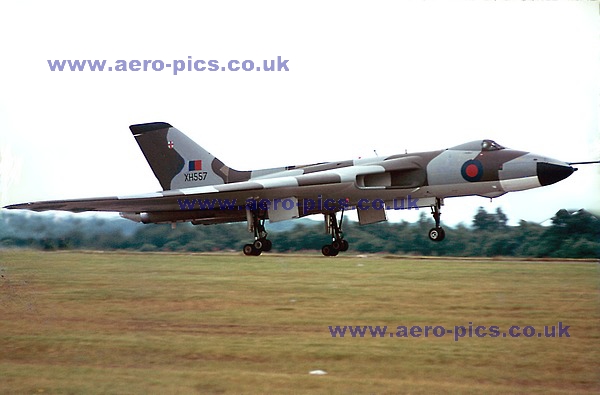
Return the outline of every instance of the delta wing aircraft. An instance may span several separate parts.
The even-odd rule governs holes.
[[[429,238],[436,242],[443,240],[446,234],[440,224],[440,209],[445,198],[473,195],[494,198],[507,193],[553,184],[568,177],[577,169],[564,162],[533,153],[506,148],[491,140],[478,140],[442,150],[296,166],[248,171],[233,170],[168,123],[157,122],[129,126],[131,131],[163,190],[159,192],[141,195],[33,202],[10,205],[7,209],[26,209],[35,211],[60,210],[75,212],[92,211],[118,211],[122,217],[142,223],[166,223],[189,222],[195,225],[247,221],[249,230],[254,236],[253,242],[245,245],[242,252],[247,255],[259,255],[273,247],[265,229],[265,221],[274,222],[323,213],[326,231],[332,242],[323,246],[322,253],[328,257],[349,249],[342,231],[344,210],[357,209],[359,224],[368,224],[386,220],[385,208],[405,208],[430,207],[436,226],[429,231]]]

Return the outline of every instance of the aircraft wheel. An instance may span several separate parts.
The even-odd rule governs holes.
[[[432,228],[429,232],[429,236],[430,240],[437,242],[442,241],[445,237],[445,232],[443,228],[441,227],[435,227],[437,228]]]
[[[340,245],[341,243],[340,251],[343,252],[347,251],[349,247],[349,243],[345,240],[341,240]]]
[[[243,248],[243,253],[247,256],[255,255],[254,254],[255,249],[254,246],[252,244],[245,244]]]
[[[263,239],[258,239],[254,241],[253,246],[255,250],[262,251],[264,247]]]
[[[339,250],[334,248],[332,245],[324,245],[321,251],[324,256],[337,256],[339,252]]]
[[[334,241],[333,241],[331,245],[332,249],[336,250],[341,251],[341,247],[342,247],[341,241],[336,240]]]
[[[263,243],[262,251],[265,252],[271,251],[272,247],[272,243],[269,239],[265,239],[264,238]]]

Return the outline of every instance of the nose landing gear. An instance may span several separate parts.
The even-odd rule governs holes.
[[[440,210],[441,204],[441,199],[437,198],[436,199],[435,205],[431,206],[431,213],[434,218],[435,222],[435,227],[429,230],[428,236],[430,240],[437,242],[442,241],[445,237],[445,233],[444,229],[440,225],[440,218],[441,214]]]

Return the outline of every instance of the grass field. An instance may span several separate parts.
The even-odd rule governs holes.
[[[0,252],[0,393],[130,393],[437,393],[598,393],[600,389],[600,279],[598,263],[471,260],[402,259],[387,257],[339,257],[268,255],[249,257],[238,255],[208,255],[7,251]],[[497,325],[503,332],[513,325],[542,327],[560,322],[570,326],[568,338],[467,337],[454,341],[453,335],[414,338],[382,337],[331,337],[328,325],[387,325],[394,334],[398,325],[442,326]],[[316,376],[308,373],[321,368],[328,375]]]

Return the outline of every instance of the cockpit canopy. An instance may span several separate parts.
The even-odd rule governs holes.
[[[475,151],[493,151],[505,149],[506,148],[492,140],[486,139],[482,140],[478,140],[463,144],[450,148],[450,150]]]

